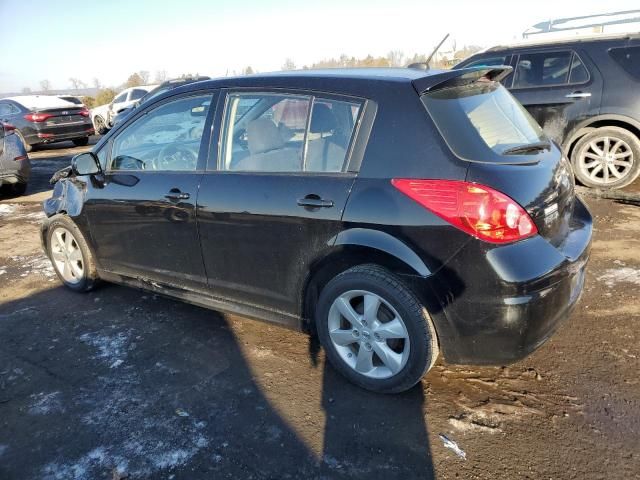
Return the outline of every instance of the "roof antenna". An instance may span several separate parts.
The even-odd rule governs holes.
[[[410,64],[407,68],[410,68],[424,70],[430,70],[430,61],[450,35],[448,32],[444,37],[431,53],[427,59],[423,62],[418,62]]]

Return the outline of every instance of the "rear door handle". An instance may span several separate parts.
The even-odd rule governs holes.
[[[189,199],[190,198],[190,194],[181,192],[179,189],[175,188],[169,191],[169,193],[165,194],[164,197],[170,200],[175,200],[173,201]]]
[[[334,206],[334,201],[330,200],[323,199],[317,195],[311,194],[313,195],[308,195],[303,198],[297,200],[297,204],[302,207],[309,208],[330,208]]]
[[[575,92],[565,95],[565,98],[586,98],[591,97],[591,93],[589,92]]]

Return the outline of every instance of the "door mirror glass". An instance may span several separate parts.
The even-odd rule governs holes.
[[[97,156],[92,152],[86,152],[77,155],[73,158],[71,163],[73,172],[77,175],[91,175],[96,174],[101,172],[101,167]]]

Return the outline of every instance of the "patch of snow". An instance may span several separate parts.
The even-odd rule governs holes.
[[[16,209],[16,205],[12,204],[0,204],[0,216],[4,216],[12,214]]]
[[[9,257],[11,261],[17,264],[21,271],[20,276],[24,278],[33,274],[42,276],[48,279],[53,280],[56,275],[50,260],[43,254],[39,254],[32,256],[13,256]]]
[[[115,368],[123,362],[122,358],[126,357],[127,347],[130,337],[129,333],[121,332],[114,335],[104,335],[94,332],[90,333],[86,333],[80,336],[80,340],[87,344],[96,348],[97,352],[93,358],[104,360],[111,368]]]
[[[47,415],[53,413],[65,412],[61,399],[59,390],[54,392],[48,393],[31,394],[30,398],[33,399],[33,403],[30,405],[28,413],[31,415]]]
[[[613,269],[609,269],[602,275],[598,279],[599,281],[603,281],[607,287],[612,288],[618,283],[632,283],[636,285],[640,285],[640,269],[637,269],[629,267],[622,267],[624,268]]]

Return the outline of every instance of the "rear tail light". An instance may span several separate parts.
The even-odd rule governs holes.
[[[29,113],[24,116],[25,119],[31,122],[37,122],[35,123],[43,122],[50,118],[54,116],[55,115],[44,113]]]
[[[16,158],[15,156],[14,161],[21,161],[29,159],[27,155],[22,155],[17,157]]]
[[[445,180],[393,179],[392,183],[397,189],[454,226],[482,240],[493,243],[507,243],[523,239],[537,234],[537,229],[528,213],[514,200],[502,193],[483,185],[461,181]]]
[[[54,136],[53,134],[43,133],[38,133],[37,136],[38,138],[47,139],[53,138]]]
[[[8,135],[12,133],[16,130],[16,127],[14,125],[7,123],[2,123],[1,122],[0,127],[3,127],[5,134],[6,135]]]
[[[84,108],[78,112],[78,114],[84,117],[89,117],[90,113],[88,109]]]

